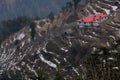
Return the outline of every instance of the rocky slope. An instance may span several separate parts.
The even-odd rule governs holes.
[[[106,13],[109,15],[109,19],[105,22],[101,23],[99,27],[78,28],[74,25],[75,20],[74,19],[73,23],[64,23],[64,21],[66,21],[72,17],[70,16],[74,14],[74,12],[73,11],[64,13],[60,13],[59,16],[56,16],[55,19],[52,24],[49,20],[45,19],[33,22],[36,24],[35,31],[35,36],[33,37],[34,36],[31,37],[33,29],[32,28],[28,26],[24,28],[16,33],[12,35],[1,44],[0,51],[0,59],[1,73],[5,70],[12,70],[15,74],[18,70],[19,71],[25,74],[25,76],[26,80],[32,76],[30,75],[38,77],[39,75],[37,70],[41,69],[45,70],[46,74],[49,79],[49,80],[53,80],[55,77],[54,72],[59,71],[63,72],[64,74],[64,79],[67,80],[73,80],[77,77],[78,77],[82,74],[80,70],[79,69],[83,64],[81,63],[81,59],[85,56],[92,53],[94,50],[95,51],[96,47],[102,46],[103,47],[109,47],[112,45],[118,44],[116,42],[120,37],[120,16],[119,12],[120,12],[119,8],[120,2],[119,0],[113,0],[115,1],[109,0],[90,0],[87,5],[84,6],[83,9],[79,8],[76,11],[78,16],[76,17],[81,17],[89,15],[94,13],[101,12]],[[116,68],[119,69],[119,68],[120,67]]]

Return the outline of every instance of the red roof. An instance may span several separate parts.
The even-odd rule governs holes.
[[[79,19],[79,20],[76,21],[80,22],[93,22],[98,19],[102,17],[108,16],[106,15],[108,14],[98,13],[97,14],[91,15],[84,18]]]

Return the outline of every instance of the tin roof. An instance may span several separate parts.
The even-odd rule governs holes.
[[[106,15],[108,14],[98,13],[97,14],[91,15],[84,18],[80,18],[80,19],[76,21],[80,22],[93,22],[102,17],[108,16]]]

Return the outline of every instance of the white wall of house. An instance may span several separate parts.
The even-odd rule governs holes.
[[[103,17],[97,20],[96,21],[96,22],[100,22],[104,21],[108,19],[108,17]]]
[[[108,19],[107,15],[106,17],[103,17],[99,19],[94,22],[77,22],[77,25],[82,28],[82,27],[94,25],[95,27],[95,25],[98,26],[100,24],[98,23],[104,21]]]
[[[77,22],[77,24],[79,27],[90,26],[92,24],[88,22]]]

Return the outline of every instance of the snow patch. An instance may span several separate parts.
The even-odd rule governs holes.
[[[83,36],[88,37],[92,39],[92,38],[96,38],[90,35],[85,35]]]
[[[47,64],[51,67],[55,68],[56,70],[57,66],[57,65],[52,62],[45,59],[41,53],[39,56],[42,61]]]
[[[90,11],[88,9],[84,9],[89,13],[87,14],[91,15]]]
[[[111,6],[114,11],[117,11],[115,10],[119,7],[117,6]]]
[[[69,47],[73,46],[72,45],[72,42],[69,40]]]
[[[112,69],[117,70],[120,68],[118,67],[112,67]]]
[[[104,63],[106,63],[106,60],[101,61]]]
[[[43,50],[46,54],[48,51],[46,50],[47,42],[44,42],[45,46],[44,44]]]
[[[96,51],[98,49],[95,47],[93,47],[93,51]]]
[[[113,57],[109,57],[108,60],[115,60]]]
[[[83,41],[82,42],[82,43],[86,43],[85,44],[89,42]]]
[[[15,70],[16,69],[20,71],[22,69],[19,67],[15,66]]]
[[[46,47],[47,45],[47,41],[42,49],[45,53],[54,54],[54,52],[48,51],[47,51]]]
[[[92,6],[89,6],[93,11],[94,14],[98,13],[95,9],[94,10]]]
[[[21,48],[22,47],[23,47],[25,43],[26,42],[22,42]]]
[[[62,63],[56,59],[54,59],[58,64]]]
[[[110,35],[109,37],[114,38],[112,39],[116,40],[115,36]]]
[[[113,50],[109,51],[109,53],[118,53],[118,51],[116,50]]]
[[[106,4],[107,5],[112,7],[112,10],[116,11],[116,9],[118,8],[118,6],[113,6],[109,4]],[[105,3],[104,3],[105,4]]]
[[[110,44],[110,43],[108,42],[106,43],[109,48]]]
[[[43,36],[39,33],[38,35],[41,37]]]
[[[37,51],[37,54],[41,53],[40,52],[40,47]]]
[[[101,51],[97,54],[101,54],[99,55],[103,54],[103,51]]]
[[[110,14],[110,10],[103,8],[105,10],[106,14]]]
[[[3,72],[3,70],[0,70],[0,74],[4,73]]]
[[[100,36],[94,32],[93,33],[92,31],[93,35],[98,36]]]
[[[35,27],[40,28],[42,28],[38,25]]]
[[[27,63],[27,68],[35,74],[35,76],[39,77],[38,76],[38,75],[35,70],[33,70]]]
[[[30,43],[31,42],[31,38],[28,38],[28,42]]]
[[[22,66],[25,65],[25,62],[22,62],[21,64]]]
[[[64,61],[67,62],[67,60],[68,59],[64,58]]]
[[[64,48],[61,48],[62,51],[67,52],[68,52],[68,50]]]
[[[79,76],[80,75],[77,70],[73,67],[72,68],[77,75]]]
[[[21,40],[26,36],[24,35],[26,34],[23,33],[19,34],[16,38],[17,40]]]
[[[110,14],[110,10],[103,8],[97,5],[95,6],[105,11],[107,13],[105,14]]]

